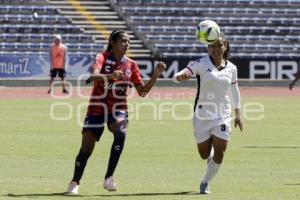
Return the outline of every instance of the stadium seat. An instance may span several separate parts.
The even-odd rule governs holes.
[[[0,0],[0,20],[1,24],[0,29],[1,52],[8,52],[13,51],[14,53],[35,52],[48,52],[50,44],[53,42],[54,34],[61,34],[65,44],[70,45],[71,50],[78,51],[80,46],[85,51],[93,50],[93,46],[88,43],[94,43],[94,39],[91,36],[84,33],[80,28],[73,24],[72,24],[70,20],[57,12],[56,8],[52,6],[46,0]],[[72,41],[79,44],[72,45],[68,38],[72,39]],[[35,12],[39,14],[36,16],[32,16]]]

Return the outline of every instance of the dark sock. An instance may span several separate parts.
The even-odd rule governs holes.
[[[114,140],[111,149],[111,151],[108,166],[107,173],[106,171],[105,179],[113,175],[114,172],[119,160],[121,154],[123,149],[126,135],[126,132],[124,131],[116,131],[114,134]]]
[[[82,176],[87,162],[89,157],[90,157],[91,153],[87,152],[85,152],[80,149],[80,150],[76,158],[75,162],[75,166],[74,173],[72,181],[74,181],[78,183],[78,185]]]

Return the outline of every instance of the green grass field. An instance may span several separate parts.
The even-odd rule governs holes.
[[[106,130],[88,163],[80,188],[80,199],[128,199],[132,200],[143,199],[154,200],[158,199],[169,200],[201,199],[234,200],[295,200],[300,199],[300,137],[299,128],[300,98],[278,97],[249,97],[243,99],[243,104],[250,102],[258,102],[264,105],[264,119],[257,121],[243,120],[245,128],[244,133],[234,130],[225,158],[224,163],[219,173],[210,185],[213,193],[209,195],[198,195],[199,183],[206,168],[206,161],[201,160],[197,152],[193,136],[191,120],[177,121],[172,119],[170,113],[164,113],[161,120],[154,120],[152,108],[145,106],[140,108],[140,120],[131,120],[129,127],[125,148],[114,177],[117,181],[119,190],[114,193],[106,192],[102,187],[102,182],[106,169],[110,148],[113,136]],[[68,199],[77,197],[67,197],[60,194],[65,191],[73,172],[73,163],[78,151],[81,140],[81,128],[77,123],[77,105],[88,100],[61,100],[60,102],[71,103],[73,110],[71,119],[66,121],[57,121],[50,118],[50,106],[56,100],[34,99],[0,100],[0,199]],[[56,114],[62,117],[68,115],[68,109],[62,107],[56,109]],[[183,107],[178,107],[177,114],[181,116],[188,116],[187,109]],[[139,105],[143,100],[134,100],[133,105]],[[156,101],[157,105],[171,101]],[[192,104],[193,100],[185,100]],[[84,107],[81,116],[85,114]],[[173,99],[172,103],[178,102]]]

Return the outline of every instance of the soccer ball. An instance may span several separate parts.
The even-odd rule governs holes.
[[[212,44],[217,41],[220,35],[220,28],[216,22],[211,20],[204,20],[199,23],[197,27],[196,34],[197,38],[200,43],[208,45]]]

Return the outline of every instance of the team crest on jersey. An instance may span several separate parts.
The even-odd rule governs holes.
[[[126,70],[125,72],[126,76],[130,77],[131,75],[131,70],[127,69]]]

